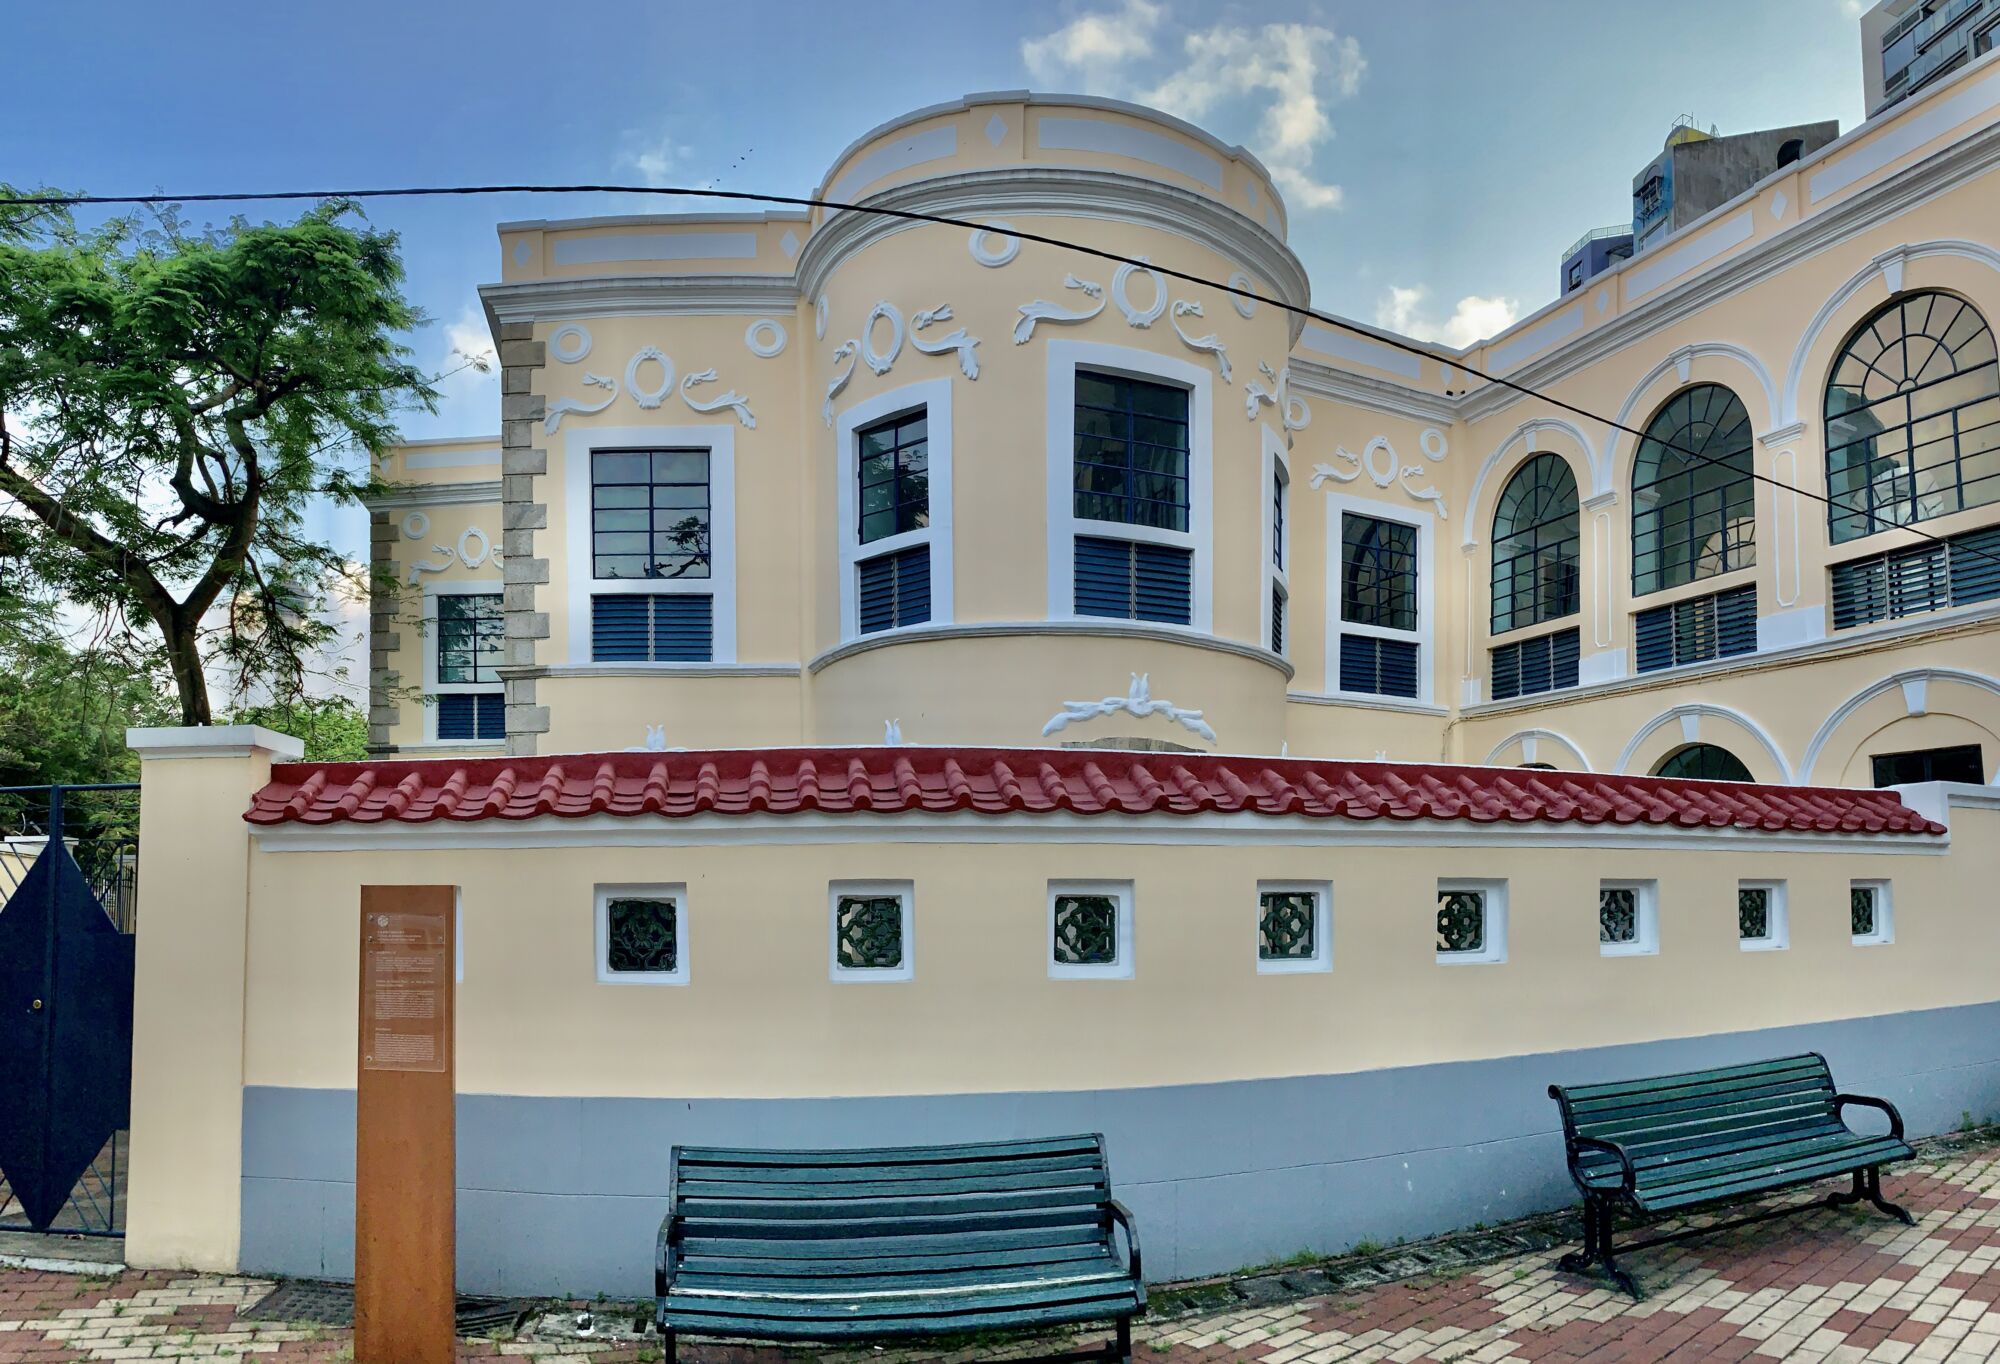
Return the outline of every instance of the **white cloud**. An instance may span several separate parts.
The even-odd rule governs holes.
[[[1421,287],[1410,288],[1391,286],[1376,306],[1375,324],[1413,339],[1439,342],[1461,349],[1500,333],[1519,317],[1519,304],[1515,299],[1472,295],[1461,298],[1448,318],[1439,318],[1424,306],[1428,291]]]
[[[1035,81],[1128,98],[1201,123],[1237,104],[1260,109],[1254,136],[1247,139],[1292,205],[1308,208],[1334,208],[1343,201],[1340,187],[1313,175],[1314,155],[1335,133],[1327,104],[1357,95],[1368,65],[1357,41],[1319,25],[1277,22],[1256,27],[1218,25],[1181,34],[1177,64],[1163,73],[1157,69],[1155,40],[1166,16],[1158,0],[1122,0],[1118,9],[1085,15],[1049,34],[1022,42],[1022,57]]]
[[[671,173],[682,163],[692,148],[676,143],[666,135],[647,138],[635,131],[625,134],[625,146],[618,156],[616,165],[636,171],[647,186],[660,187],[669,183]]]
[[[1868,7],[1866,0],[1840,0],[1840,8],[1845,16],[1851,18],[1859,18]]]
[[[1021,45],[1022,59],[1034,79],[1046,85],[1074,88],[1078,80],[1086,93],[1108,93],[1122,84],[1123,74],[1118,65],[1153,55],[1152,36],[1164,15],[1164,6],[1156,0],[1123,0],[1116,11],[1085,15],[1041,38],[1025,39]]]
[[[499,368],[496,348],[482,312],[467,306],[442,332],[440,351],[431,362],[430,372],[441,377],[436,385],[439,393],[437,426],[453,433],[475,433],[496,429],[499,405]]]

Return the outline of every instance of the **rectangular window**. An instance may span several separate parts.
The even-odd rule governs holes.
[[[1420,696],[1419,651],[1417,643],[1363,635],[1343,633],[1340,644],[1339,688],[1343,692],[1413,698]]]
[[[1601,883],[1599,895],[1599,942],[1601,955],[1648,955],[1658,952],[1657,883],[1652,881],[1606,881]]]
[[[1116,522],[1178,532],[1189,530],[1189,393],[1182,387],[1080,369],[1075,375],[1074,514],[1076,518]]]
[[[498,692],[460,692],[442,694],[436,697],[436,738],[442,741],[463,740],[505,740],[504,693]]]
[[[1324,882],[1308,883],[1259,882],[1258,888],[1257,969],[1260,973],[1324,972],[1331,968],[1330,884]]]
[[[1093,978],[1130,978],[1133,973],[1132,939],[1133,899],[1131,882],[1086,881],[1049,883],[1050,977],[1060,979]]]
[[[1074,611],[1081,616],[1094,616],[1187,625],[1192,619],[1192,550],[1183,547],[1078,535],[1074,544]]]
[[[1576,686],[1579,680],[1580,631],[1574,628],[1493,648],[1491,652],[1491,694],[1494,701]]]
[[[1876,755],[1871,756],[1873,785],[1878,788],[1925,781],[1944,781],[1986,784],[1982,745],[1972,744]]]
[[[1755,652],[1757,644],[1757,598],[1754,584],[1692,599],[1636,613],[1635,619],[1636,670],[1643,672]]]
[[[830,887],[830,975],[836,981],[899,981],[913,978],[913,885],[908,882],[859,883],[837,882]]]
[[[1507,890],[1505,881],[1481,880],[1439,880],[1437,888],[1436,923],[1436,959],[1443,964],[1475,964],[1498,963],[1506,961],[1506,914]]]
[[[1418,528],[1412,524],[1345,511],[1341,517],[1339,613],[1342,623],[1363,628],[1339,631],[1338,686],[1345,692],[1416,698],[1422,694],[1418,640],[1396,636],[1418,632],[1420,624],[1418,585]]]
[[[713,659],[713,598],[706,594],[645,594],[631,593],[591,597],[592,659],[598,662],[707,662]]]
[[[1283,471],[1278,471],[1273,476],[1272,524],[1272,559],[1274,567],[1282,571],[1285,567],[1285,510],[1287,483]]]
[[[504,634],[503,596],[498,593],[441,593],[437,595],[437,681],[442,684],[469,684],[498,683],[498,668],[503,658]]]
[[[601,579],[704,579],[710,577],[710,455],[707,450],[591,451],[591,518],[593,578]]]
[[[1270,647],[1273,652],[1282,655],[1285,651],[1285,630],[1288,601],[1285,587],[1273,582],[1271,594]]]
[[[600,983],[685,984],[687,979],[686,885],[600,886],[595,888],[598,976]]]
[[[1746,881],[1739,884],[1738,898],[1739,946],[1746,951],[1784,950],[1788,942],[1788,929],[1786,921],[1785,883],[1781,881]]]
[[[2000,598],[2000,525],[1952,536],[1942,541],[1903,548],[1832,566],[1832,625],[1839,630]]]
[[[858,538],[864,544],[894,535],[926,528],[930,525],[928,411],[920,409],[858,431]]]
[[[928,543],[862,561],[856,565],[858,626],[863,634],[925,623],[931,619],[931,552]]]
[[[1893,941],[1892,907],[1889,881],[1854,881],[1850,888],[1850,926],[1852,942],[1856,945],[1885,945]]]

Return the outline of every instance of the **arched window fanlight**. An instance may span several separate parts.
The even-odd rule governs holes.
[[[1576,481],[1567,459],[1544,452],[1528,458],[1509,480],[1497,500],[1492,535],[1491,631],[1496,634],[1572,615],[1579,611],[1579,513]]]
[[[1830,373],[1824,407],[1831,540],[1838,542],[2000,501],[2000,372],[1993,333],[1976,308],[1952,295],[1928,291],[1899,298],[1870,317],[1844,345]]]
[[[1654,768],[1652,775],[1663,777],[1748,782],[1755,780],[1743,762],[1727,749],[1712,744],[1694,743],[1683,746],[1671,753]]]
[[[1751,566],[1755,563],[1755,511],[1750,420],[1740,398],[1724,385],[1702,384],[1685,389],[1662,406],[1647,425],[1633,468],[1633,593],[1640,596]]]

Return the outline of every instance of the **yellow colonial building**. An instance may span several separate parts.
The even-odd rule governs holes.
[[[352,1266],[357,888],[388,883],[458,887],[459,1278],[468,1289],[644,1293],[673,1142],[826,1147],[1102,1131],[1160,1279],[1503,1219],[1570,1198],[1548,1087],[1820,1049],[1845,1087],[1893,1096],[1918,1134],[1999,1112],[2000,642],[2000,66],[1984,60],[1806,156],[1520,323],[1462,353],[1314,317],[1281,197],[1254,156],[1159,112],[1092,98],[1000,92],[921,110],[860,136],[811,192],[850,209],[504,223],[485,304],[503,365],[499,433],[381,451],[374,622],[370,762],[310,765],[275,735],[141,735],[151,847],[140,954],[130,1253],[135,1261],[341,1275]],[[234,984],[188,993],[193,954]]]

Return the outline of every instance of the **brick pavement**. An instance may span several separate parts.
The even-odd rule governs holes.
[[[1914,1229],[1857,1209],[1822,1210],[1637,1255],[1627,1262],[1649,1294],[1644,1303],[1550,1269],[1548,1254],[1511,1259],[1447,1278],[1419,1280],[1207,1316],[1142,1323],[1135,1358],[1146,1364],[1223,1360],[1300,1364],[1540,1361],[1627,1364],[1663,1360],[2000,1364],[2000,1144],[1921,1159],[1886,1179],[1890,1196],[1919,1217]],[[277,1361],[347,1360],[353,1352],[347,1331],[239,1320],[237,1314],[270,1288],[257,1279],[152,1272],[93,1277],[0,1269],[0,1364],[143,1359],[201,1360],[258,1355]],[[630,1364],[659,1357],[656,1344],[534,1338],[533,1329],[523,1339],[462,1341],[461,1357],[591,1355],[591,1364]],[[951,1353],[863,1350],[820,1356],[840,1364],[1018,1358],[1062,1343],[1026,1341]],[[696,1346],[682,1353],[700,1364],[759,1364],[812,1358],[811,1353]]]

